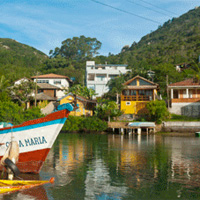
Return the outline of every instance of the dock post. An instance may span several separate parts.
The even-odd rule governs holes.
[[[138,135],[141,135],[141,128],[138,128],[137,131]]]
[[[148,127],[146,130],[148,136],[149,131]]]
[[[115,128],[112,128],[114,134],[115,131]]]
[[[121,129],[121,133],[123,136],[124,132],[124,129],[122,127]]]

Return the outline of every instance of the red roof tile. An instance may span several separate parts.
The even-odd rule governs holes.
[[[30,77],[33,79],[36,78],[62,78],[69,79],[69,77],[61,75],[56,75],[58,74],[49,73],[51,74],[47,74]]]
[[[168,85],[171,86],[200,86],[200,83],[199,82],[195,82],[193,78],[189,79],[187,79],[183,81],[178,82],[170,84]]]

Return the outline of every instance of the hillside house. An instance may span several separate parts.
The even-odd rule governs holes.
[[[124,74],[131,70],[126,69],[127,67],[127,65],[108,64],[95,64],[95,61],[87,61],[86,64],[86,85],[88,89],[92,89],[97,93],[97,97],[101,97],[104,94],[109,91],[107,84],[109,80],[118,76],[121,74]]]
[[[170,106],[169,111],[172,113],[176,114],[189,116],[198,117],[200,116],[200,83],[199,81],[192,78],[179,82],[173,83],[168,85],[168,89],[170,97]]]
[[[65,91],[69,88],[72,81],[67,76],[59,75],[51,73],[51,74],[40,75],[31,77],[33,81],[39,83],[37,84],[45,83],[56,87],[60,89],[58,90],[56,90],[56,98],[60,98],[64,96],[65,96]]]
[[[70,115],[77,116],[83,116],[81,115],[88,116],[93,116],[94,107],[96,106],[96,101],[94,100],[89,100],[81,96],[76,95],[78,96],[76,96],[77,102],[77,103],[79,106],[79,108],[77,110],[70,112]],[[74,96],[72,93],[69,93],[60,99],[58,101],[60,105],[65,103],[69,103],[73,102],[75,97]]]
[[[121,97],[121,110],[126,114],[142,115],[147,113],[146,105],[148,101],[154,100],[157,98],[158,84],[156,84],[140,76],[137,76],[133,78],[124,83],[125,88],[122,92]]]

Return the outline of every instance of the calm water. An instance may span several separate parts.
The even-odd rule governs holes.
[[[166,199],[200,199],[200,138],[171,137],[149,136],[122,136],[118,135],[60,134],[56,142],[51,150],[39,176],[37,175],[25,175],[32,179],[48,179],[53,176],[56,182],[52,185],[47,185],[7,195],[1,196],[1,199],[30,200],[36,199],[63,200],[88,200],[92,199],[103,200],[121,200]]]

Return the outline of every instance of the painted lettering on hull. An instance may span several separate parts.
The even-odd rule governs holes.
[[[39,145],[47,143],[47,141],[45,137],[43,136],[41,137],[27,138],[28,139],[20,140],[18,141],[19,147],[25,147],[30,146]],[[6,146],[8,146],[10,142],[6,142]]]

